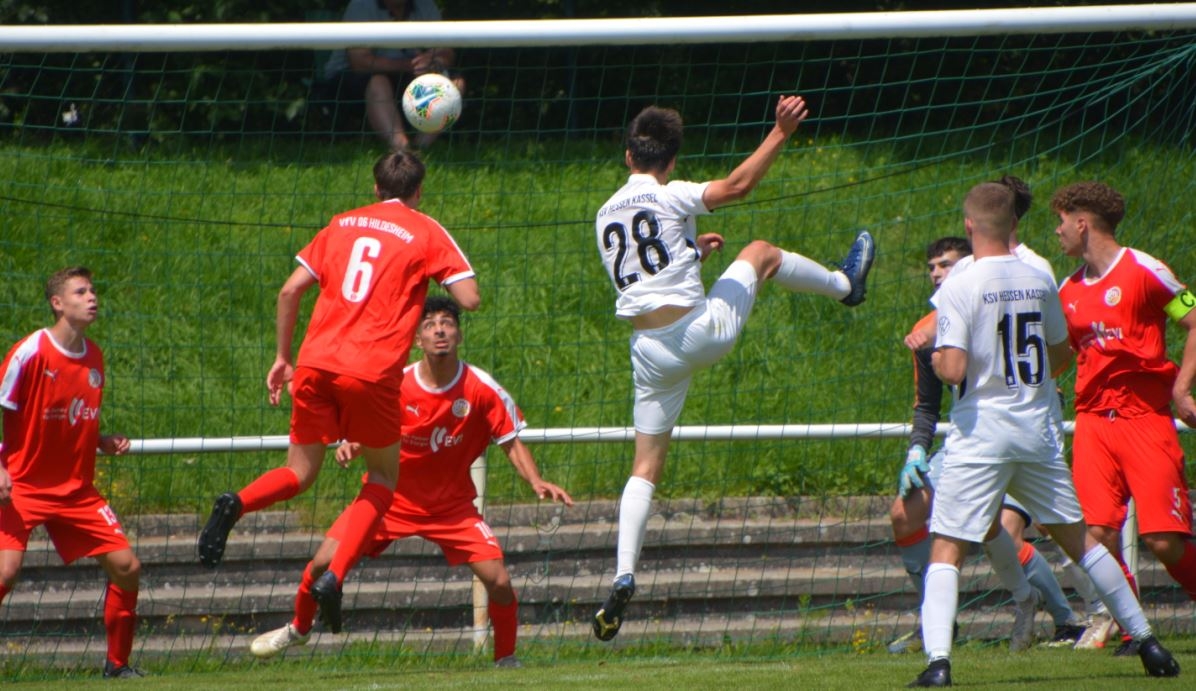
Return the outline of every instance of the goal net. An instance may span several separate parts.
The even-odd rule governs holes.
[[[331,98],[318,87],[329,52],[352,45],[451,46],[466,87],[462,119],[422,154],[429,168],[421,208],[451,230],[477,270],[484,306],[463,318],[463,358],[493,374],[519,403],[531,427],[525,436],[544,476],[579,500],[571,510],[538,502],[498,450],[487,457],[486,517],[503,544],[520,602],[520,654],[544,659],[606,644],[624,650],[719,646],[779,656],[809,644],[872,651],[915,627],[918,599],[893,544],[888,511],[908,442],[913,364],[901,338],[927,309],[926,245],[943,235],[963,235],[960,201],[971,185],[1012,173],[1028,182],[1036,199],[1018,234],[1064,277],[1077,266],[1058,249],[1046,200],[1062,184],[1093,178],[1113,184],[1129,201],[1119,240],[1167,261],[1180,280],[1196,280],[1192,200],[1196,194],[1196,32],[1191,5],[1116,14],[1098,8],[984,13],[904,13],[602,22],[435,22],[370,26],[339,23],[180,26],[0,27],[0,333],[9,344],[49,322],[41,290],[49,273],[79,263],[95,271],[102,316],[89,335],[104,348],[108,373],[102,427],[136,439],[133,455],[99,460],[98,485],[122,519],[144,566],[137,653],[201,667],[243,660],[252,636],[286,623],[302,568],[331,520],[356,493],[360,475],[328,465],[311,491],[237,525],[224,566],[206,571],[196,564],[194,540],[214,498],[283,463],[289,408],[269,407],[262,381],[273,359],[275,298],[299,250],[332,215],[371,201],[371,165],[385,149],[357,100]],[[756,237],[828,264],[841,260],[858,228],[869,228],[880,247],[866,302],[857,309],[764,286],[740,344],[722,362],[695,376],[653,511],[626,627],[612,645],[593,640],[588,623],[613,578],[616,505],[631,464],[628,327],[613,317],[614,295],[595,250],[593,214],[625,178],[622,135],[628,119],[649,103],[677,108],[687,124],[677,179],[722,178],[753,150],[771,125],[778,95],[802,93],[813,112],[750,198],[700,221],[701,231],[723,233],[728,247],[703,269],[708,282]],[[469,571],[445,566],[436,548],[413,539],[361,564],[346,584],[347,635],[318,634],[298,656],[460,653],[476,645]],[[89,559],[64,569],[40,531],[31,542],[21,582],[0,608],[6,667],[89,666],[103,655],[102,576]],[[1008,635],[1012,612],[986,562],[972,558],[964,571],[960,624],[967,636],[991,641]],[[1147,614],[1160,632],[1192,631],[1191,605],[1145,551],[1138,572]],[[1084,606],[1058,568],[1077,613]]]

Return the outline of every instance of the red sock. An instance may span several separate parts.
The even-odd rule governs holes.
[[[104,607],[104,623],[107,635],[107,658],[116,668],[127,664],[131,653],[136,623],[135,610],[139,591],[126,591],[109,582],[106,592]]]
[[[1185,549],[1180,559],[1172,564],[1163,564],[1171,576],[1183,589],[1190,599],[1196,601],[1196,545],[1191,540],[1185,539]]]
[[[11,592],[11,588],[0,583],[0,601],[1,603],[8,593]]]
[[[488,606],[488,612],[492,623],[494,640],[494,660],[496,661],[514,654],[516,646],[518,619],[518,601],[515,597],[510,604],[504,605],[499,605],[491,601]]]
[[[300,490],[299,479],[293,471],[285,466],[268,471],[249,484],[238,493],[243,505],[242,515],[256,511],[296,496]]]
[[[921,529],[910,535],[903,538],[895,539],[895,544],[900,547],[906,547],[911,546],[925,539],[930,537],[928,526],[923,526]]]
[[[1035,549],[1031,543],[1023,541],[1022,546],[1019,551],[1018,556],[1019,561],[1022,566],[1026,566],[1036,553]]]
[[[365,483],[355,501],[341,514],[347,517],[343,524],[346,529],[333,557],[329,570],[336,575],[338,583],[343,584],[345,575],[359,559],[366,544],[371,540],[377,523],[386,512],[393,500],[394,491],[377,483]]]
[[[315,579],[312,574],[310,561],[304,571],[295,601],[295,616],[291,625],[301,634],[307,634],[312,629],[317,609],[317,604],[310,591]]]

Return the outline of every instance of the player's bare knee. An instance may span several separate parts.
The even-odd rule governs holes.
[[[19,563],[11,565],[0,562],[0,584],[11,590],[15,586],[18,581],[21,567]]]
[[[1154,533],[1140,536],[1154,556],[1165,564],[1173,564],[1181,559],[1185,550],[1184,537],[1178,533]]]
[[[737,256],[737,260],[747,261],[756,269],[757,275],[763,279],[767,279],[774,275],[780,265],[781,257],[780,249],[765,240],[754,240],[741,250]]]
[[[497,581],[487,585],[487,592],[491,601],[497,605],[502,606],[508,605],[515,600],[515,593],[510,581],[509,574],[504,570]]]

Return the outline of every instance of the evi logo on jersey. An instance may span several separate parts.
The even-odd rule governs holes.
[[[448,448],[462,444],[464,434],[454,435],[450,435],[447,428],[441,427],[435,427],[432,432],[429,439],[429,446],[434,453],[444,448]]]
[[[99,415],[99,408],[86,406],[84,400],[80,398],[74,398],[68,409],[67,416],[69,424],[73,427],[79,420],[91,420],[98,419]]]

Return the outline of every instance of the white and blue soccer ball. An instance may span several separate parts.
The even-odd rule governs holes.
[[[435,133],[443,131],[453,125],[460,115],[462,108],[462,98],[458,89],[451,80],[441,74],[429,73],[417,77],[410,82],[403,94],[401,101],[403,112],[408,121],[415,129],[425,133]]]

